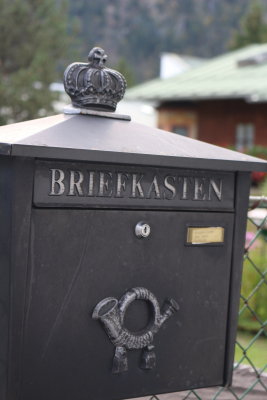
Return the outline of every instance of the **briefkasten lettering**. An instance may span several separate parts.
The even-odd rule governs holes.
[[[101,171],[88,170],[84,171],[78,170],[65,170],[58,168],[50,168],[49,191],[49,196],[66,196],[120,198],[145,199],[173,200],[177,197],[182,200],[209,201],[213,200],[222,201],[223,191],[223,179],[216,177],[185,176],[174,174],[156,174],[149,177],[145,173]]]
[[[166,209],[189,209],[193,208],[204,209],[215,209],[234,210],[234,203],[235,174],[227,171],[214,171],[134,165],[104,164],[80,162],[68,162],[44,161],[36,160],[33,203],[38,207],[103,208]]]

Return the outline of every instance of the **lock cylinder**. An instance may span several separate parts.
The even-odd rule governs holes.
[[[146,223],[141,221],[142,222],[138,222],[135,228],[135,233],[138,238],[145,238],[149,236],[151,232],[151,230],[150,225]]]

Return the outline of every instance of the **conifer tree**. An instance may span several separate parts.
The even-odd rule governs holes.
[[[52,109],[53,94],[49,89],[50,84],[56,79],[58,62],[66,51],[67,41],[66,29],[67,25],[67,11],[65,5],[61,1],[47,0],[0,0],[0,107],[0,124],[21,121],[47,115]]]
[[[119,71],[125,78],[127,83],[127,87],[129,88],[135,85],[135,80],[133,71],[130,65],[126,60],[125,58],[121,57],[118,62],[115,66],[113,66],[114,69]]]
[[[254,1],[251,5],[247,14],[243,19],[241,23],[241,28],[239,32],[235,33],[231,42],[230,43],[230,48],[233,49],[241,48],[250,44],[259,43],[263,43],[267,42],[267,25],[265,17],[263,8],[258,1]]]

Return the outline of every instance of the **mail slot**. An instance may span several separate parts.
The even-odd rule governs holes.
[[[231,383],[248,200],[250,184],[250,171],[267,171],[265,161],[174,134],[136,124],[127,117],[110,112],[122,92],[123,79],[103,66],[103,49],[95,48],[89,55],[89,63],[82,68],[91,68],[92,90],[79,92],[86,79],[80,79],[79,64],[73,64],[65,73],[65,88],[72,93],[71,85],[76,82],[76,95],[72,95],[73,105],[64,114],[7,126],[0,129],[0,199],[1,343],[0,347],[1,367],[1,399],[40,400],[97,400],[124,399],[218,385],[226,386]],[[112,99],[108,99],[102,86],[108,74],[113,74]],[[100,93],[98,99],[90,93]]]

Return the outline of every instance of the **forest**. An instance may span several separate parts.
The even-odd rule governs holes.
[[[120,65],[131,70],[135,83],[156,77],[158,73],[160,52],[171,52],[208,58],[222,53],[228,50],[231,45],[231,40],[234,34],[239,31],[242,18],[248,11],[251,1],[247,0],[151,0],[99,0],[95,1],[81,0],[70,0],[69,18],[77,24],[79,32],[79,43],[85,53],[93,46],[98,45],[104,48],[110,55],[110,61],[113,66]]]
[[[53,112],[53,103],[57,94],[51,91],[51,83],[61,82],[65,67],[74,61],[86,62],[88,53],[93,46],[103,47],[109,57],[107,66],[117,69],[126,77],[128,87],[158,76],[161,52],[170,52],[209,58],[225,52],[232,48],[245,46],[250,43],[262,43],[267,41],[267,0],[118,0],[0,0],[0,125],[45,116]]]

